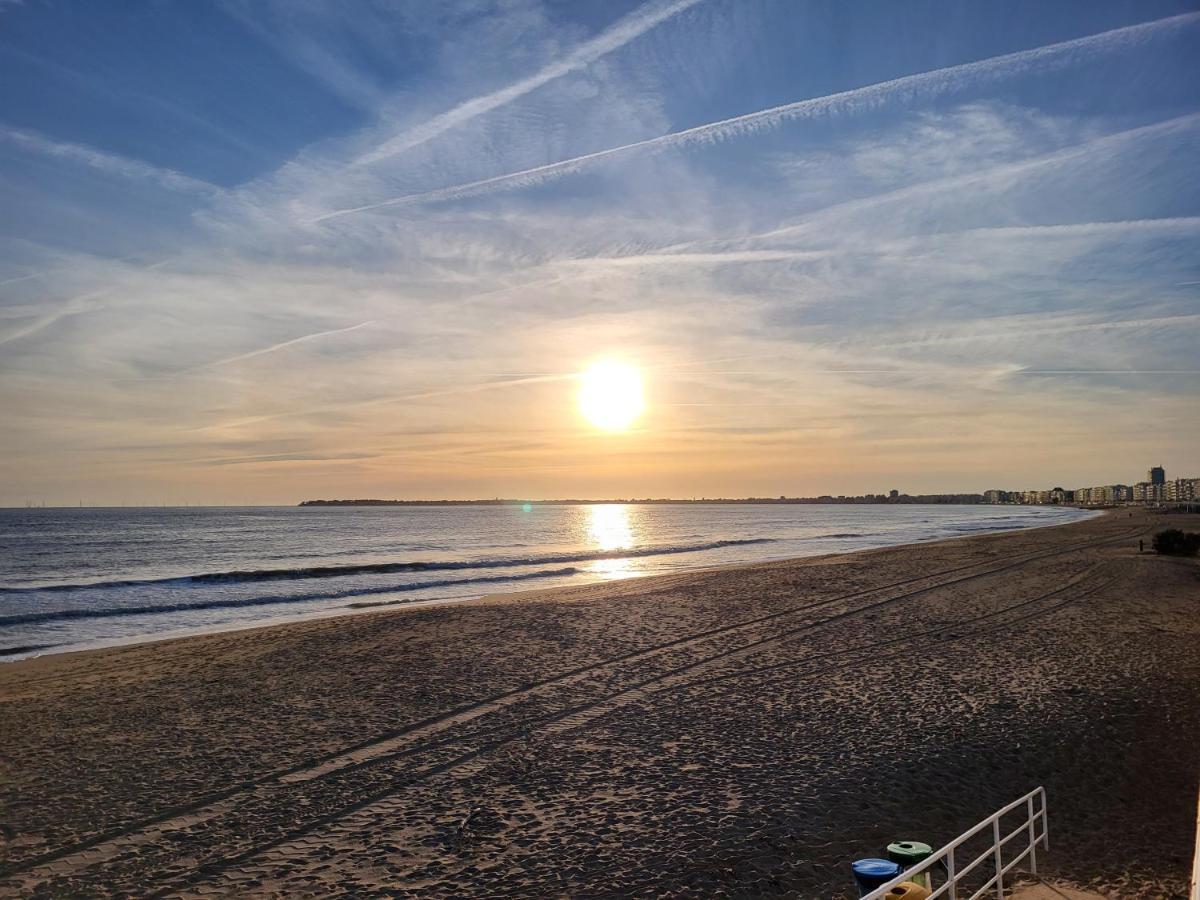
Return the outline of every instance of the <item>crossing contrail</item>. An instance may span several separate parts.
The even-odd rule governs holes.
[[[560,61],[550,64],[534,74],[503,88],[468,100],[393,138],[356,160],[355,164],[374,163],[425,143],[446,131],[499,107],[509,103],[553,80],[586,67],[598,59],[620,48],[664,21],[697,4],[702,0],[675,0],[658,6],[648,5],[639,9],[596,37],[582,44]]]
[[[858,88],[778,106],[607,149],[548,164],[465,183],[397,197],[365,205],[328,212],[309,221],[313,223],[387,207],[437,202],[538,184],[581,169],[591,164],[636,151],[716,142],[735,136],[754,133],[788,121],[872,109],[892,100],[935,97],[976,84],[982,84],[1004,78],[1058,70],[1098,54],[1124,51],[1166,32],[1174,32],[1198,22],[1200,12],[1178,15],[1054,44],[906,76]]]

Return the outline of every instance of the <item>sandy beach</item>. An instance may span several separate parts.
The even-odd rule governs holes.
[[[1200,564],[1137,553],[1138,540],[1172,524],[1197,530],[1197,519],[1122,511],[1068,526],[360,615],[31,660],[0,667],[4,839],[0,891],[11,896],[397,895],[410,896],[852,896],[848,864],[900,836],[940,844],[1039,783],[1047,788],[1052,838],[1042,870],[1113,897],[1183,897],[1191,866],[1200,748]]]

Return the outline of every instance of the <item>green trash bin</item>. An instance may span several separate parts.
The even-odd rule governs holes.
[[[928,844],[917,841],[896,841],[887,846],[887,859],[900,864],[905,870],[926,860],[933,852],[933,848]],[[910,880],[928,889],[932,887],[927,871],[918,874]]]

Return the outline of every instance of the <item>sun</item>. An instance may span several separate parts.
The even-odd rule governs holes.
[[[597,428],[608,431],[622,431],[627,429],[645,409],[641,375],[634,366],[618,361],[599,361],[590,366],[580,375],[581,385],[578,396],[579,409],[585,419]]]

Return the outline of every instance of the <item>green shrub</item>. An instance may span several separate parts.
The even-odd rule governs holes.
[[[1181,556],[1195,556],[1200,550],[1200,533],[1184,532],[1178,529],[1168,529],[1154,534],[1152,546],[1156,553],[1164,555]]]

